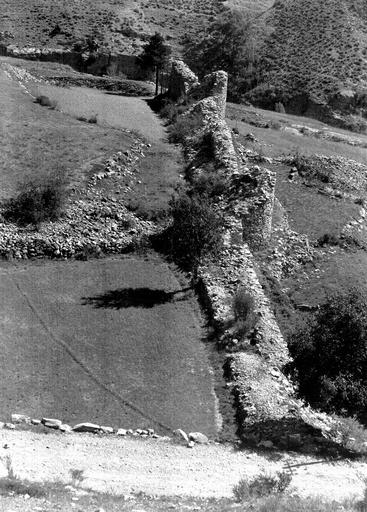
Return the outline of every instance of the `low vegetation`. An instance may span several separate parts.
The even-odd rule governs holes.
[[[53,100],[51,100],[48,96],[44,95],[40,95],[36,97],[35,102],[41,105],[41,106],[50,107],[48,108],[55,109],[57,106],[57,102]]]
[[[289,473],[282,471],[284,472],[279,472],[275,475],[264,473],[262,473],[251,481],[243,479],[234,487],[233,491],[236,501],[241,502],[246,502],[252,498],[259,498],[277,493],[283,493],[291,483],[292,477]]]
[[[256,322],[255,306],[255,302],[253,298],[247,291],[245,288],[241,287],[236,292],[233,299],[233,304],[232,304],[235,322],[235,330],[237,336],[244,337],[248,335],[254,327]]]
[[[30,179],[23,182],[19,187],[19,192],[17,196],[6,202],[4,214],[5,219],[16,222],[22,225],[26,225],[31,224],[37,227],[41,222],[48,221],[55,221],[60,217],[64,209],[67,195],[67,179],[64,172],[60,171],[55,173],[35,179]]]
[[[191,136],[197,132],[202,126],[202,119],[200,115],[192,114],[177,117],[173,124],[168,127],[169,141],[173,143],[183,143],[187,137]]]

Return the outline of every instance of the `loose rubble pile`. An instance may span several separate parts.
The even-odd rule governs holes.
[[[296,171],[301,178],[307,183],[314,184],[331,195],[341,197],[345,194],[367,193],[367,166],[359,162],[338,156],[330,156],[318,155],[306,156],[302,155],[298,158],[291,157],[284,157],[283,162],[294,166]]]
[[[70,199],[63,216],[57,221],[43,223],[37,231],[31,227],[20,227],[16,224],[4,221],[0,222],[0,256],[9,259],[24,259],[40,257],[63,258],[83,257],[86,251],[93,251],[94,255],[119,253],[131,250],[142,236],[150,234],[154,231],[155,227],[153,223],[139,219],[123,205],[123,193],[131,187],[137,177],[136,172],[138,165],[139,159],[144,157],[144,150],[148,145],[138,140],[127,152],[115,154],[106,161],[104,170],[92,176],[86,186]],[[119,194],[119,198],[107,194],[96,187],[97,181],[113,178],[116,189]],[[0,221],[2,211],[0,207]]]
[[[63,423],[60,419],[44,417],[41,419],[35,419],[23,414],[15,413],[11,415],[11,422],[4,423],[0,421],[0,429],[14,430],[18,427],[35,427],[42,426],[66,434],[85,433],[103,435],[113,435],[121,437],[125,437],[130,436],[136,438],[145,438],[161,440],[169,440],[173,439],[185,445],[189,448],[193,448],[196,444],[208,444],[209,440],[207,436],[200,432],[193,432],[188,434],[181,429],[174,430],[171,437],[158,435],[153,428],[137,429],[114,428],[110,426],[104,426],[89,422],[80,423],[73,426]]]

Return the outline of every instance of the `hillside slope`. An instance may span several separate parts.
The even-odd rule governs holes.
[[[366,108],[367,76],[367,7],[364,0],[325,0],[321,3],[317,0],[280,0],[266,14],[268,24],[274,29],[265,39],[263,46],[260,50],[260,83],[249,95],[250,100],[267,107],[274,107],[275,102],[282,101],[288,112],[300,114],[311,113],[322,105],[329,105],[334,110],[357,112],[358,107]]]
[[[208,2],[204,0],[105,0],[56,0],[0,0],[0,41],[6,44],[56,47],[71,46],[74,42],[95,32],[99,33],[104,44],[114,52],[137,54],[147,36],[157,31],[165,35],[174,48],[179,47],[180,38],[185,34],[189,35],[203,29],[223,8],[222,2],[215,0]]]

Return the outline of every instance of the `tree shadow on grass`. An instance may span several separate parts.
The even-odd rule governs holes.
[[[92,305],[96,308],[101,308],[120,309],[132,307],[141,308],[151,308],[157,305],[185,300],[187,296],[186,292],[192,289],[190,287],[173,292],[167,292],[163,290],[147,288],[144,287],[140,288],[127,288],[112,290],[102,294],[92,297],[82,297],[82,305]]]

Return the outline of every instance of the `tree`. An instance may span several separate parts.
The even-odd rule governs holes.
[[[158,90],[160,75],[163,68],[166,63],[167,63],[171,53],[171,49],[170,46],[166,45],[164,41],[164,37],[160,33],[156,33],[151,36],[148,43],[146,44],[142,53],[140,56],[143,67],[150,69],[154,69],[156,78],[156,88],[155,95],[158,95]]]
[[[181,194],[178,198],[171,201],[171,213],[174,221],[168,231],[169,247],[170,252],[176,261],[181,264],[185,269],[193,271],[193,281],[197,280],[197,274],[198,268],[205,257],[218,252],[222,246],[223,223],[223,219],[213,208],[208,198],[196,196],[190,197],[185,194]]]
[[[184,59],[193,70],[201,77],[208,73],[221,69],[229,73],[229,98],[238,100],[241,94],[252,88],[257,82],[258,55],[256,49],[259,45],[259,40],[263,32],[260,22],[252,15],[240,10],[233,10],[227,12],[212,24],[199,40],[195,41],[188,37],[184,42]]]
[[[332,296],[327,301],[319,310],[311,323],[291,336],[289,346],[291,355],[294,360],[293,368],[298,376],[300,394],[312,404],[329,412],[338,412],[359,415],[365,413],[367,402],[367,299],[360,291],[353,289],[346,293]]]

